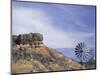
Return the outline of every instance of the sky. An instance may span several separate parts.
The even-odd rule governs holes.
[[[96,7],[94,6],[75,5],[63,4],[58,4],[42,3],[24,2],[19,2],[13,1],[12,4],[12,34],[15,35],[26,33],[39,33],[43,34],[44,39],[43,43],[49,47],[54,48],[73,48],[80,42],[85,42],[88,47],[95,48],[95,22]]]

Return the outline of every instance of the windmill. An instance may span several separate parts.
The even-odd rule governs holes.
[[[80,59],[80,63],[83,64],[83,62],[88,61],[93,57],[93,53],[94,53],[92,49],[87,48],[85,44],[81,42],[82,43],[78,43],[75,48],[75,55]]]

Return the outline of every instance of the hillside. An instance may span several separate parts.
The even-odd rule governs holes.
[[[38,33],[32,33],[28,34],[21,34],[17,36],[18,35],[13,35],[12,38],[12,73],[27,73],[42,72],[54,71],[73,70],[85,69],[86,68],[77,62],[68,57],[64,56],[64,54],[63,54],[60,52],[59,52],[55,49],[50,48],[45,45],[44,46],[43,39],[45,39],[42,34]]]

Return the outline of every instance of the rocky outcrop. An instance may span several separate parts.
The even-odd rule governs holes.
[[[29,34],[21,34],[18,36],[13,35],[12,37],[14,44],[21,45],[21,44],[24,45],[28,45],[26,44],[31,45],[32,45],[36,47],[42,46],[43,44],[42,40],[43,42],[43,35],[39,33],[31,33]]]
[[[72,59],[65,56],[60,52],[59,52],[55,49],[50,48],[46,47],[43,43],[43,35],[39,33],[32,33],[28,34],[23,34],[16,36],[11,37],[13,38],[12,53],[12,73],[28,73],[41,72],[56,71],[68,70],[72,70],[85,69],[85,67],[78,63],[73,60]]]

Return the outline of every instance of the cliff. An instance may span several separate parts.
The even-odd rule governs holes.
[[[65,56],[60,52],[59,52],[56,50],[48,47],[43,44],[43,35],[39,33],[32,33],[28,34],[21,34],[17,36],[15,35],[12,36],[12,73],[27,73],[42,72],[58,71],[68,70],[66,71],[70,70],[74,70],[85,69],[85,67],[78,63],[73,60],[72,59]]]

